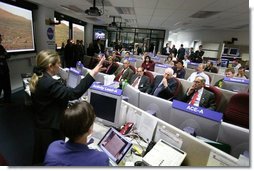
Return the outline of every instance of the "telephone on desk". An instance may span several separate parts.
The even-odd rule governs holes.
[[[127,123],[123,125],[120,131],[121,134],[124,135],[125,135],[130,132],[130,131],[133,127],[134,123],[130,122],[127,122]]]

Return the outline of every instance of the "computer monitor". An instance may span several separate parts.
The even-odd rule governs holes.
[[[219,131],[217,141],[218,142],[224,143],[230,145],[231,149],[230,154],[233,156],[237,158],[239,158],[239,155],[244,153],[245,152],[250,152],[249,150],[250,138],[249,129],[243,128],[229,123],[223,122],[222,121]]]
[[[123,96],[126,96],[127,97],[126,101],[131,104],[137,107],[139,107],[139,97],[140,91],[132,86],[128,84],[123,90]]]
[[[155,113],[155,116],[162,120],[166,122],[169,122],[170,117],[171,113],[170,113],[172,105],[172,102],[152,95],[146,93],[140,92],[139,104],[139,108],[140,108],[143,110],[148,112],[149,113]]]
[[[66,86],[69,87],[74,88],[80,83],[81,77],[81,72],[78,71],[74,68],[70,68],[69,71],[68,77],[66,81]]]
[[[223,54],[224,55],[228,55],[229,49],[228,47],[224,47]]]
[[[200,136],[214,141],[216,140],[221,122],[216,121],[211,119],[206,118],[199,115],[198,115],[176,108],[175,107],[176,101],[178,104],[179,102],[181,106],[187,105],[188,107],[188,104],[174,100],[172,106],[171,113],[169,121],[169,125],[170,124],[182,130],[184,130],[188,129],[194,132],[196,136]]]
[[[233,78],[229,78],[225,77],[223,81],[222,87],[220,88],[236,92],[244,93],[248,93],[249,91],[249,80],[247,79]]]
[[[122,97],[121,95],[117,95],[106,92],[101,91],[90,88],[89,90],[88,88],[88,101],[93,107],[95,111],[96,116],[96,120],[107,126],[112,126],[118,128],[120,127],[122,122],[120,121],[121,117],[121,111],[120,113]],[[111,87],[107,88],[110,89],[110,88]]]
[[[229,52],[228,54],[234,56],[238,56],[239,54],[239,49],[237,48],[231,48],[230,47]]]

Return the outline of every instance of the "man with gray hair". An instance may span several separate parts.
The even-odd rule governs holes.
[[[193,85],[188,89],[184,96],[182,101],[190,104],[195,106],[202,107],[212,110],[216,110],[215,96],[213,92],[207,91],[209,90],[204,89],[205,85],[205,78],[204,78],[201,76],[196,76],[195,80],[193,81]]]
[[[209,75],[208,77],[208,75],[204,73],[205,65],[206,64],[201,63],[201,65],[200,63],[196,69],[196,72],[194,72],[189,76],[190,77],[186,80],[192,82],[195,80],[196,76],[201,76],[205,79],[205,83],[206,85],[210,85]]]
[[[150,94],[167,100],[173,98],[175,94],[175,92],[180,83],[175,79],[178,79],[173,77],[173,72],[174,72],[172,68],[166,68],[164,72],[164,75],[157,75],[154,80],[154,81],[151,85],[146,92]]]

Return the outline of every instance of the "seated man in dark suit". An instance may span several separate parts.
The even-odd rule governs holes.
[[[151,84],[151,85],[147,91],[147,93],[148,93],[155,96],[160,97],[167,100],[173,97],[176,90],[178,86],[179,82],[177,82],[176,78],[173,77],[173,72],[174,72],[172,68],[166,68],[164,72],[164,75],[157,75],[154,80],[153,84]]]
[[[140,90],[142,92],[146,92],[150,85],[149,80],[149,78],[148,77],[144,75],[144,68],[142,67],[140,67],[137,69],[137,73],[131,77],[130,84],[131,85],[136,88]]]
[[[209,90],[204,89],[205,83],[206,82],[205,78],[201,76],[197,76],[194,81],[193,85],[188,89],[184,96],[182,101],[185,102],[186,102],[195,106],[197,106],[205,108],[212,110],[216,110],[215,96],[213,92],[207,91]]]
[[[115,81],[121,82],[126,80],[129,83],[130,80],[133,74],[134,74],[132,70],[129,66],[130,66],[130,62],[128,60],[124,60],[123,65],[122,67],[118,67],[118,68],[114,73],[115,77],[116,76],[114,80]]]

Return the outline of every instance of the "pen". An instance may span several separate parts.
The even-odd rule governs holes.
[[[160,167],[161,165],[164,161],[163,159],[159,164]]]

